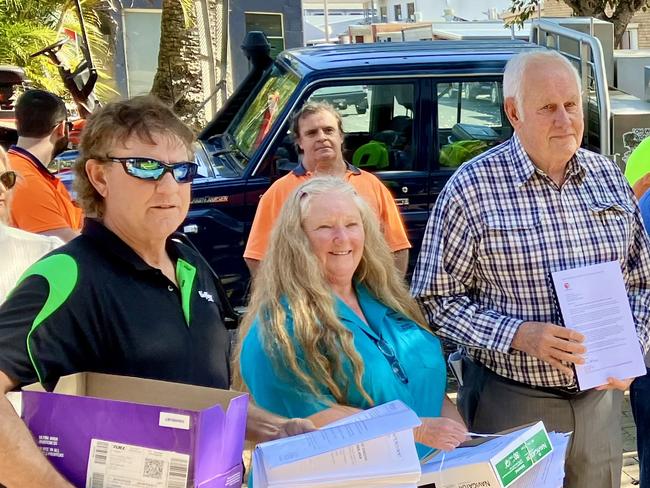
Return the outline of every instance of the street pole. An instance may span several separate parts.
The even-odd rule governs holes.
[[[330,42],[329,36],[329,32],[328,11],[328,0],[324,0],[324,20],[325,24],[324,28],[325,32],[325,38],[326,44]]]
[[[370,4],[371,6],[371,24],[376,22],[375,17],[375,7],[374,0],[371,0]]]

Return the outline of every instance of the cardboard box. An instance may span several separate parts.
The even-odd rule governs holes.
[[[533,425],[492,439],[488,442],[473,447],[459,448],[445,455],[444,459],[439,455],[430,462],[422,465],[422,476],[418,486],[425,487],[434,486],[438,488],[475,488],[483,487],[500,488],[515,487],[514,483],[531,470],[540,462],[553,452],[553,446],[542,421]]]
[[[107,487],[174,488],[196,487],[207,488],[241,487],[242,478],[242,456],[249,395],[236,392],[159,381],[92,373],[80,373],[60,378],[53,392],[45,392],[39,383],[23,388],[23,418],[39,446],[57,469],[77,487],[103,488]]]

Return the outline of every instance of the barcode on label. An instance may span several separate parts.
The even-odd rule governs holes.
[[[104,488],[104,474],[102,473],[93,473],[90,488]]]
[[[107,458],[108,452],[108,446],[109,448],[108,442],[102,441],[98,441],[95,446],[94,459],[94,464],[106,465]],[[104,485],[99,485],[102,486]],[[93,487],[94,488],[94,484]]]
[[[189,465],[188,459],[180,458],[171,458],[170,463],[168,481],[167,488],[186,488]]]
[[[144,470],[143,477],[148,478],[156,479],[160,480],[163,476],[163,472],[165,464],[164,460],[160,459],[153,459],[145,458],[144,463]]]

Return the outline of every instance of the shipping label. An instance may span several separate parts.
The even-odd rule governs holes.
[[[86,488],[186,488],[189,469],[190,456],[185,454],[142,447],[96,439],[92,439],[90,449],[87,473]]]

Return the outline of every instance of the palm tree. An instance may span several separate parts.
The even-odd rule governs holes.
[[[154,79],[151,92],[172,106],[176,113],[187,123],[198,129],[205,123],[205,118],[200,107],[203,101],[203,84],[200,60],[200,41],[199,34],[196,24],[196,14],[193,0],[163,0],[161,26],[161,33],[157,72]]]

